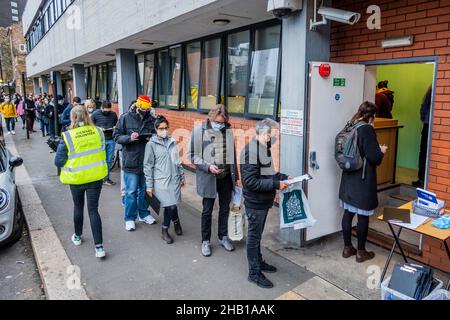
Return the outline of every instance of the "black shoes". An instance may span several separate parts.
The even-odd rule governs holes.
[[[183,235],[183,232],[180,221],[179,219],[178,221],[174,222],[174,228],[176,235],[180,236]]]
[[[173,244],[174,240],[173,239],[168,232],[168,229],[162,228],[162,239],[168,244]]]
[[[277,268],[273,266],[268,264],[264,261],[261,264],[261,270],[262,272],[271,273],[275,273],[277,272]]]
[[[270,289],[274,287],[273,283],[268,279],[267,279],[263,273],[258,273],[260,274],[249,274],[248,281],[255,284],[261,288],[268,289]]]

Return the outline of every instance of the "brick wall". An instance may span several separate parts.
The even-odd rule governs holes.
[[[358,1],[343,0],[334,2],[334,6],[343,9],[360,12],[363,17],[358,24],[351,26],[340,24],[333,24],[331,39],[331,53],[332,61],[346,63],[357,63],[362,61],[431,56],[437,56],[439,60],[437,77],[433,132],[433,138],[430,163],[429,188],[438,194],[440,198],[446,200],[448,209],[450,206],[450,25],[450,0],[386,0]],[[450,263],[441,242],[427,237],[424,241],[423,256],[409,255],[422,262],[429,264],[450,273]],[[414,43],[412,47],[382,49],[380,41],[387,38],[397,37],[405,35],[414,35]],[[365,24],[369,16],[366,12],[368,5],[379,5],[382,13],[382,25],[380,30],[369,30]]]

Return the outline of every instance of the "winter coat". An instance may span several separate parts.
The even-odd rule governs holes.
[[[202,124],[193,129],[190,139],[188,153],[188,157],[192,163],[196,166],[196,176],[197,192],[200,197],[214,199],[217,197],[217,177],[209,171],[209,167],[214,164],[215,156],[215,150],[210,146],[218,133],[222,136],[223,132],[215,132],[211,127],[209,119]],[[235,150],[234,136],[230,124],[223,130],[227,130],[226,144],[227,144],[228,163],[230,163],[230,178],[231,178],[234,186],[239,179]]]
[[[147,189],[152,189],[153,193],[160,202],[162,207],[169,207],[178,204],[181,200],[181,182],[185,180],[184,173],[179,154],[179,149],[177,143],[173,138],[161,139],[155,135],[146,145],[144,161],[144,171],[146,178],[146,183]]]
[[[358,145],[361,157],[367,160],[365,176],[364,180],[362,179],[363,173],[363,169],[351,172],[343,171],[339,195],[340,200],[357,208],[368,211],[374,210],[378,207],[377,172],[377,166],[381,165],[384,156],[377,140],[375,129],[370,125],[366,125],[358,128]]]
[[[111,129],[115,127],[118,121],[118,118],[116,113],[111,111],[112,112],[105,113],[101,110],[97,110],[92,114],[91,118],[94,124],[99,127],[103,129]],[[106,140],[112,140],[113,138],[113,131],[111,130],[107,130],[109,131],[105,131],[105,136]]]
[[[5,102],[0,105],[0,111],[5,119],[13,118],[17,118],[18,117],[17,113],[16,106],[14,103],[10,102],[11,103]]]
[[[17,107],[17,111],[18,115],[22,117],[23,116],[25,115],[24,104],[24,102],[22,101],[20,101]]]
[[[243,194],[245,207],[257,210],[265,210],[270,209],[273,205],[276,194],[276,190],[280,189],[280,182],[288,179],[288,176],[280,173],[275,172],[270,149],[262,145],[254,138],[250,143],[245,146],[241,153],[241,174],[243,186]]]
[[[143,165],[146,146],[149,137],[156,133],[154,127],[154,118],[149,114],[143,118],[135,111],[134,111],[123,114],[120,118],[113,135],[115,142],[123,146],[122,155],[122,168],[126,173],[143,174]],[[139,140],[132,142],[131,140],[131,136],[134,131],[141,136]]]

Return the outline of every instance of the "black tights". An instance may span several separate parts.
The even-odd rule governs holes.
[[[365,247],[367,240],[369,225],[369,217],[367,216],[358,215],[357,233],[358,243],[358,250],[365,250]],[[342,226],[345,246],[352,246],[351,235],[352,237],[352,224],[355,213],[352,213],[347,210],[345,210],[342,222]]]
[[[165,208],[164,215],[164,221],[162,227],[166,229],[169,229],[171,221],[173,222],[177,222],[179,221],[178,210],[176,205],[172,205],[174,206],[167,207]]]

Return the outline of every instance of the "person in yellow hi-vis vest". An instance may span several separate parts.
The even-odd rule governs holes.
[[[55,160],[55,165],[61,169],[60,179],[63,184],[70,185],[74,206],[74,215],[75,233],[72,237],[72,242],[77,246],[82,244],[84,205],[86,195],[87,204],[91,227],[95,244],[95,254],[97,258],[104,258],[106,254],[103,244],[102,231],[102,224],[98,209],[100,196],[104,179],[107,175],[108,171],[105,148],[105,138],[101,129],[94,126],[86,109],[81,105],[76,105],[71,111],[71,123],[70,128],[67,132],[63,133],[63,139],[58,147]]]

